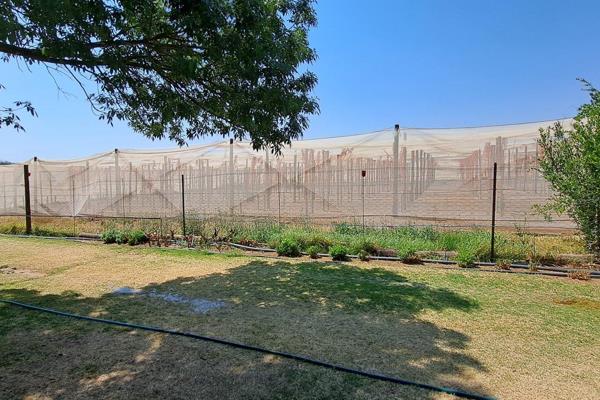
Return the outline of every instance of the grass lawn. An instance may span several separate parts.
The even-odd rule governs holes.
[[[598,377],[600,362],[600,284],[596,281],[581,282],[569,279],[385,264],[316,262],[205,254],[199,251],[171,250],[49,240],[0,237],[0,297],[82,314],[177,329],[216,336],[428,383],[454,387],[506,399],[597,399],[600,388]],[[0,399],[200,398],[355,399],[413,398],[444,399],[453,397],[419,389],[374,381],[274,357],[198,341],[77,321],[0,304]],[[158,297],[112,295],[112,289],[123,286],[225,302],[226,306],[200,315],[187,305],[168,302]]]

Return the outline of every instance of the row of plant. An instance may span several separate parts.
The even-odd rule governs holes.
[[[144,232],[140,230],[121,230],[112,228],[107,230],[102,233],[101,238],[104,243],[110,244],[114,243],[121,244],[128,244],[132,246],[137,245],[148,243],[149,239],[148,235]]]
[[[232,242],[254,246],[264,245],[276,249],[282,255],[293,256],[303,252],[310,254],[329,253],[345,253],[365,258],[372,256],[396,257],[408,262],[415,261],[420,258],[436,258],[445,257],[456,261],[462,265],[470,265],[478,261],[489,261],[491,236],[489,232],[479,230],[465,231],[452,231],[435,229],[431,227],[365,228],[347,224],[338,224],[328,229],[307,225],[282,226],[266,222],[262,223],[235,225],[229,229],[233,231]],[[557,262],[562,253],[584,253],[585,249],[580,239],[575,236],[538,236],[518,231],[514,233],[496,233],[496,259],[505,263],[525,261],[536,264]]]

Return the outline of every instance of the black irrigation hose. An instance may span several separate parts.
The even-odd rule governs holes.
[[[81,320],[89,321],[124,327],[132,329],[137,329],[184,337],[211,342],[236,348],[248,350],[277,356],[334,370],[361,376],[377,380],[389,382],[404,385],[414,386],[423,389],[445,393],[468,399],[483,400],[493,400],[493,397],[486,396],[468,392],[457,389],[438,386],[416,382],[383,374],[354,369],[340,365],[325,362],[300,355],[278,351],[218,338],[157,327],[136,324],[112,320],[96,318],[82,315],[65,312],[10,300],[0,299],[0,302],[28,309]]]

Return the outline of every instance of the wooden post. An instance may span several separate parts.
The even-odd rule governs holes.
[[[26,163],[23,167],[24,167],[24,180],[25,202],[25,212],[26,230],[26,234],[30,235],[32,231],[31,216],[30,190],[29,181],[29,167]]]

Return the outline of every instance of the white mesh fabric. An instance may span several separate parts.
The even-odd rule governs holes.
[[[535,169],[539,153],[536,143],[540,128],[550,126],[555,121],[488,127],[441,129],[403,128],[396,132],[392,129],[352,136],[296,141],[279,156],[253,151],[249,143],[227,141],[188,148],[158,151],[117,150],[83,159],[62,161],[29,160],[32,214],[37,215],[162,217],[179,215],[181,211],[181,175],[184,175],[186,213],[200,215],[231,214],[251,217],[302,218],[326,222],[362,218],[364,189],[364,213],[369,224],[440,224],[463,225],[488,224],[491,216],[491,176],[493,163],[498,162],[498,205],[497,218],[500,225],[512,227],[516,224],[544,228],[573,228],[573,222],[563,216],[548,223],[533,212],[532,206],[545,201],[551,194],[547,183]],[[23,165],[0,166],[0,214],[23,214]],[[568,126],[573,120],[566,119],[559,122]],[[366,177],[362,179],[361,170],[366,170]]]

